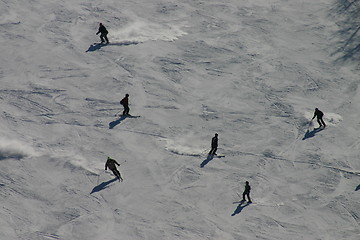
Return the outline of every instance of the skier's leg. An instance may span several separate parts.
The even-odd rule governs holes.
[[[125,115],[129,115],[129,110],[130,110],[128,106],[125,106],[125,110],[123,111],[125,111]]]
[[[217,147],[215,147],[213,151],[213,155],[216,155]]]
[[[211,148],[210,153],[209,151],[209,155],[213,155],[214,149],[215,148]]]
[[[243,197],[242,201],[246,201],[246,198],[245,200],[246,193],[244,191],[243,196]]]
[[[112,169],[113,174],[118,178],[118,176],[117,169]]]
[[[107,35],[108,34],[104,35],[104,39],[105,39],[108,44],[109,42]]]
[[[248,202],[251,203],[252,202],[250,198],[250,193],[247,193]]]
[[[123,181],[123,179],[120,172],[116,169],[118,179],[121,181]]]
[[[323,119],[322,118],[320,119],[324,127],[326,126],[326,125]]]
[[[102,34],[100,35],[101,43],[105,42],[104,37]]]
[[[322,126],[322,123],[320,122],[320,118],[317,118],[317,121],[320,127]]]

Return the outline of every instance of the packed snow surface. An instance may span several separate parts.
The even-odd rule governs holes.
[[[360,240],[360,87],[360,0],[206,0],[162,0],[98,1],[2,0],[0,4],[0,81],[1,125],[0,148],[0,239],[13,240],[105,240],[122,239],[129,240],[192,239],[247,240],[258,239],[281,240]],[[118,161],[124,181],[119,183],[110,171],[103,170],[108,155]],[[215,133],[219,133],[219,157],[207,158],[211,140]],[[130,96],[130,112],[134,117],[119,117],[123,109],[119,102],[127,92]],[[110,45],[99,45],[98,27],[101,21],[108,30]],[[326,129],[319,129],[316,120],[311,121],[316,106],[325,113]],[[239,203],[246,181],[250,181],[253,204]]]

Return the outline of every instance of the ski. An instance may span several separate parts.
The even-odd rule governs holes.
[[[240,201],[236,201],[232,203],[235,204],[243,204],[244,203],[249,204],[253,204],[252,200],[251,202],[242,200]]]
[[[222,158],[226,156],[224,155],[220,155],[208,154],[208,157],[211,158]]]
[[[141,115],[136,115],[134,116],[129,114],[127,115],[117,114],[114,116],[122,118],[139,118],[140,116]]]

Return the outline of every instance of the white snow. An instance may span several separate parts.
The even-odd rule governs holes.
[[[159,239],[280,240],[324,240],[360,240],[360,90],[360,40],[359,21],[360,1],[333,0],[329,1],[264,0],[182,1],[166,0],[96,1],[26,1],[6,0],[0,2],[0,78],[1,82],[0,97],[2,111],[0,125],[0,199],[3,207],[0,213],[0,240],[58,239],[65,240]],[[118,160],[124,181],[119,183],[109,171],[103,171],[107,156]],[[100,39],[95,35],[100,21],[109,29],[110,44],[106,46],[91,46]],[[130,113],[138,118],[119,119],[116,115],[123,111],[119,102],[127,92],[130,96]],[[327,128],[321,132],[313,129],[317,127],[316,119],[310,124],[315,106],[324,111]],[[238,204],[246,181],[250,181],[254,204]],[[207,159],[211,138],[219,133],[219,158]]]

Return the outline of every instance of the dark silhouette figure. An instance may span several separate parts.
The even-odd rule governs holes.
[[[122,179],[120,172],[117,170],[116,165],[119,166],[121,165],[115,160],[109,157],[108,157],[105,165],[105,169],[106,171],[108,167],[113,173],[119,180],[119,181],[123,181],[123,177]]]
[[[252,203],[251,199],[250,198],[250,192],[251,188],[248,181],[246,181],[245,189],[243,193],[243,199],[241,200],[246,201],[245,196],[247,196],[248,202],[248,203]]]
[[[310,120],[312,120],[316,117],[317,117],[317,121],[319,125],[319,129],[321,127],[324,127],[325,129],[326,125],[322,118],[323,118],[324,115],[322,111],[321,111],[317,108],[315,108],[315,110],[313,118]]]
[[[108,37],[107,36],[108,32],[104,25],[101,23],[100,22],[98,32],[96,34],[97,36],[100,32],[101,33],[100,35],[101,43],[104,43],[106,40],[106,43],[109,43]]]
[[[216,153],[218,146],[218,135],[216,132],[215,135],[212,139],[211,142],[211,149],[209,153],[209,155],[216,155]]]
[[[126,94],[124,98],[120,101],[120,104],[123,105],[124,109],[123,114],[123,116],[129,115],[129,98],[128,100],[129,94]]]

